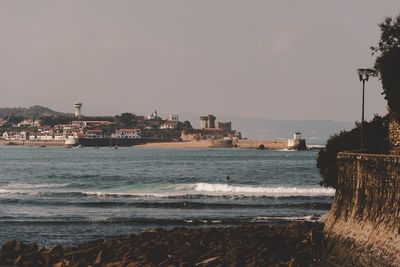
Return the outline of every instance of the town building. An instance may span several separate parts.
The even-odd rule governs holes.
[[[217,128],[227,131],[231,131],[232,129],[232,122],[218,122],[217,124]]]
[[[172,114],[168,115],[168,116],[167,120],[169,121],[178,122],[179,120],[179,115],[175,114]]]
[[[141,133],[140,129],[132,128],[124,128],[122,129],[117,129],[116,132],[111,135],[111,138],[124,139],[137,139],[141,138]]]
[[[160,119],[156,110],[154,110],[154,112],[147,115],[147,119],[150,120],[155,120]]]
[[[88,129],[86,132],[86,138],[102,138],[104,137],[103,132],[101,129]]]
[[[173,129],[177,128],[177,123],[178,125],[177,121],[168,120],[164,122],[160,127],[160,129]]]
[[[27,119],[28,120],[24,120],[16,125],[19,127],[36,127],[40,126],[40,122],[37,120]]]

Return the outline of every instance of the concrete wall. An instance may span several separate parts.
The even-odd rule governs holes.
[[[343,152],[338,154],[338,182],[334,201],[325,226],[325,231],[328,242],[327,249],[330,259],[340,266],[400,266],[400,156],[390,155],[366,154]]]

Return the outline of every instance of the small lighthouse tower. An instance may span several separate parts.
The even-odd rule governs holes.
[[[74,103],[75,111],[74,113],[75,117],[80,118],[82,116],[81,111],[82,105],[83,107],[82,103],[76,103],[75,105]]]

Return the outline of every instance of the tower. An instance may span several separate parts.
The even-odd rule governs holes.
[[[74,103],[75,111],[74,113],[75,117],[80,118],[82,116],[81,111],[82,105],[83,107],[82,103],[76,103],[75,105]]]
[[[212,115],[208,115],[208,128],[215,128],[215,123],[216,117]]]
[[[208,117],[206,116],[200,116],[200,127],[201,129],[208,128]]]

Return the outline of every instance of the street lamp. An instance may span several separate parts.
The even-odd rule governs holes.
[[[357,69],[357,73],[359,77],[360,81],[362,81],[363,85],[362,94],[362,109],[361,128],[361,150],[363,153],[364,149],[364,109],[365,89],[365,82],[368,81],[369,77],[369,76],[373,76],[376,75],[375,72],[375,70],[371,69]]]

